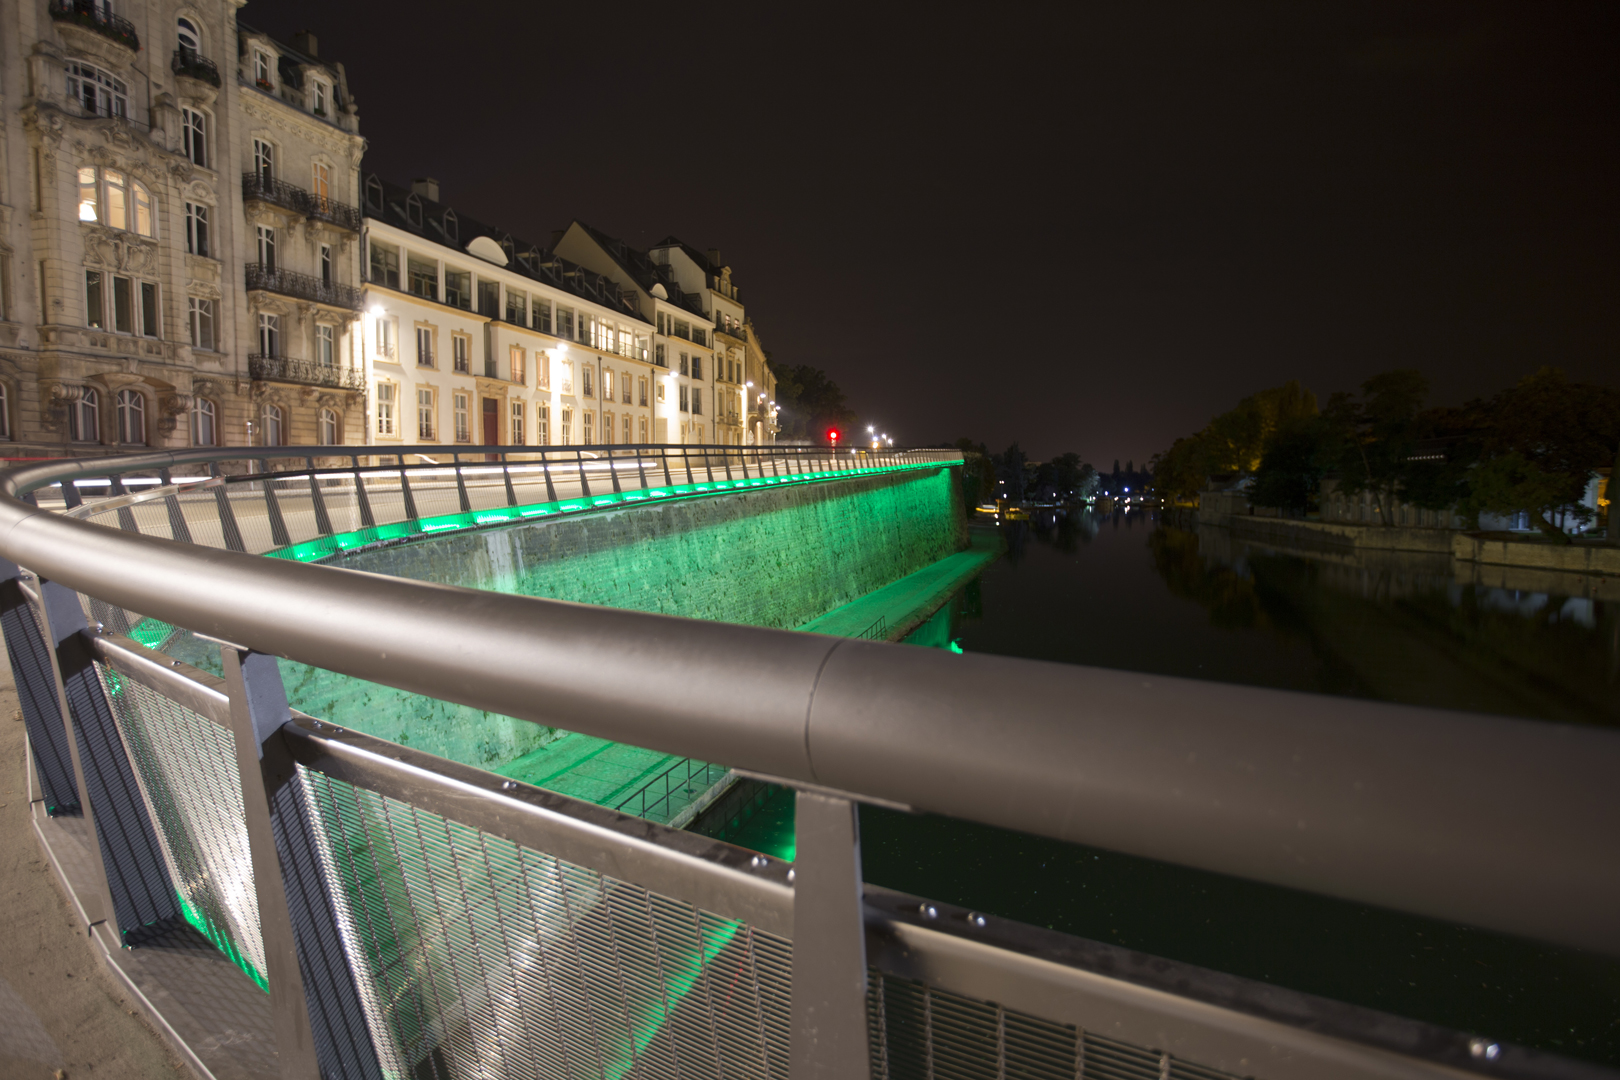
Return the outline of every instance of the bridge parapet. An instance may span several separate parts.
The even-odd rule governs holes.
[[[877,457],[804,448],[418,449],[412,462],[365,460],[358,447],[182,453],[28,466],[0,476],[0,607],[41,782],[60,808],[83,807],[102,857],[80,882],[125,944],[168,924],[194,926],[245,972],[286,1076],[535,1075],[544,1062],[579,1061],[599,1075],[883,1076],[960,1067],[983,1075],[1450,1076],[1476,1068],[1529,1076],[1541,1067],[1526,1051],[1103,946],[862,884],[853,806],[861,802],[942,814],[1620,955],[1620,812],[1605,794],[1620,761],[1614,733],[985,656],[970,656],[512,596],[305,565],[368,545],[656,501],[955,464],[954,452],[899,451]],[[799,791],[799,851],[791,864],[526,785],[292,711],[274,656],[495,713],[735,767]],[[218,643],[217,673],[151,648],[157,626],[186,628]],[[632,658],[598,681],[575,677],[606,658]],[[60,481],[63,514],[30,503]]]

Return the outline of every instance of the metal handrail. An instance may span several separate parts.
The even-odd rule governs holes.
[[[275,355],[251,354],[248,359],[250,379],[289,382],[305,385],[358,390],[365,390],[365,374],[361,371],[307,360]]]
[[[50,483],[248,459],[264,462],[376,454],[379,448],[302,447],[261,453],[237,448],[33,464],[0,473],[0,556],[107,602],[255,650],[447,701],[855,796],[1613,954],[1620,953],[1620,808],[1606,792],[1620,765],[1620,733],[1599,730],[993,656],[965,655],[483,592],[196,547],[44,513],[19,498]],[[636,655],[634,668],[600,685],[572,677],[608,653]],[[540,448],[401,447],[394,452],[446,457],[487,453],[537,453]],[[807,451],[840,462],[824,448],[709,448],[710,456]],[[884,460],[955,463],[959,454],[895,450]],[[726,686],[725,694],[668,695],[670,684]]]

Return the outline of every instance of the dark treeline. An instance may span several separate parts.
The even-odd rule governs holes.
[[[1453,509],[1477,521],[1480,512],[1506,515],[1522,512],[1548,537],[1569,543],[1568,526],[1590,524],[1593,513],[1580,503],[1593,477],[1620,459],[1620,390],[1569,382],[1560,370],[1545,367],[1513,387],[1459,407],[1425,408],[1428,383],[1418,371],[1396,369],[1364,381],[1358,394],[1335,392],[1323,408],[1296,381],[1250,396],[1196,434],[1180,439],[1152,461],[1156,485],[1164,498],[1189,499],[1212,485],[1250,478],[1249,498],[1255,505],[1302,512],[1316,509],[1324,479],[1332,478],[1344,494],[1369,496],[1382,523],[1392,525],[1396,501],[1434,510]]]
[[[962,450],[966,456],[964,482],[969,500],[976,504],[1003,498],[1015,503],[1035,503],[1050,504],[1074,502],[1090,498],[1100,491],[1105,477],[1076,453],[1066,453],[1042,462],[1032,462],[1016,441],[1001,453],[991,453],[983,443],[964,437],[942,447]],[[1120,473],[1116,460],[1115,473]]]

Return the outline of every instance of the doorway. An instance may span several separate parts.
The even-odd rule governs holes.
[[[494,446],[499,445],[499,403],[497,399],[486,397],[482,399],[483,444],[487,446]],[[491,461],[499,460],[499,454],[486,454],[486,460]]]

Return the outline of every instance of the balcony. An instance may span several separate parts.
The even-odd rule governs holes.
[[[243,194],[245,200],[267,202],[301,214],[308,218],[325,222],[352,232],[360,232],[361,215],[358,209],[255,171],[243,173]]]
[[[129,20],[110,13],[92,0],[50,0],[48,11],[52,21],[86,28],[105,38],[136,52],[140,51],[140,41],[134,25]]]
[[[260,263],[247,263],[245,269],[245,283],[248,290],[260,289],[336,307],[358,310],[361,305],[361,290],[356,287],[327,283],[313,276],[297,273]]]
[[[248,356],[250,376],[253,380],[285,382],[303,385],[359,391],[365,390],[365,380],[362,372],[289,357],[256,354]]]
[[[217,89],[222,85],[217,66],[213,61],[199,55],[193,49],[181,48],[174,51],[171,66],[174,75],[193,79],[206,83]]]

